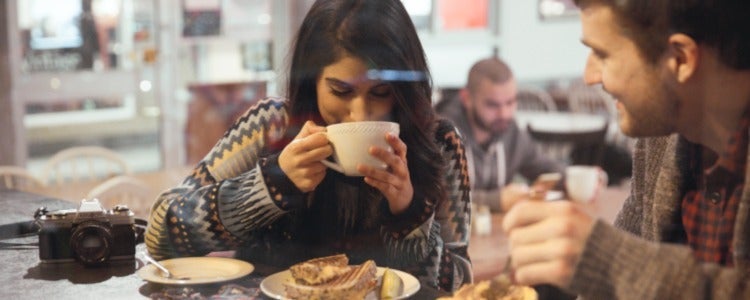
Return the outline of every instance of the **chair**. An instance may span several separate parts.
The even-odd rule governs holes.
[[[582,84],[576,84],[570,87],[568,95],[568,100],[569,110],[573,112],[604,115],[609,118],[616,118],[617,114],[614,99],[601,88],[601,86],[589,86]]]
[[[604,152],[606,147],[605,140],[609,124],[605,122],[603,127],[594,130],[588,131],[564,133],[560,132],[551,132],[536,130],[529,124],[527,128],[529,134],[538,144],[542,152],[551,158],[561,162],[566,165],[592,165],[603,166],[604,160]]]
[[[96,186],[89,191],[86,199],[98,199],[105,209],[110,209],[116,205],[121,204],[127,205],[136,216],[147,217],[154,199],[154,194],[151,188],[144,182],[138,179],[128,175],[120,175],[111,178]]]
[[[106,148],[95,146],[84,146],[65,149],[55,154],[48,160],[44,166],[42,179],[48,182],[48,184],[58,186],[62,185],[66,182],[78,182],[86,180],[93,180],[110,178],[117,175],[130,174],[130,170],[128,165],[124,159],[117,153]]]
[[[580,82],[571,86],[568,97],[569,108],[573,112],[603,115],[610,120],[615,121],[618,115],[615,100],[612,96],[605,92],[601,86],[587,86]],[[620,147],[631,153],[634,147],[635,139],[625,136],[617,126],[611,126],[607,137],[607,141],[616,147]]]
[[[45,183],[27,170],[23,168],[14,166],[0,166],[0,190],[16,190],[30,192],[37,192],[45,187]]]
[[[545,91],[539,88],[527,86],[523,86],[518,88],[517,96],[518,110],[537,111],[557,111],[557,108],[553,98]]]
[[[437,99],[433,106],[435,110],[439,112],[444,111],[447,106],[454,101],[459,101],[459,95],[461,88],[443,88],[438,91],[439,95],[436,95]]]

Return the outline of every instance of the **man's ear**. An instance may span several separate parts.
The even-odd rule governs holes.
[[[471,99],[469,90],[466,88],[461,88],[459,91],[458,95],[461,102],[463,106],[468,108],[471,107]]]
[[[700,50],[694,39],[687,35],[681,33],[671,34],[668,40],[668,59],[667,64],[669,69],[675,77],[678,82],[684,83],[694,75],[698,67],[700,56]]]

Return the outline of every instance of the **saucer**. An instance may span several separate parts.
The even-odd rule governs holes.
[[[183,258],[168,259],[159,262],[173,274],[173,278],[164,277],[163,273],[155,266],[151,264],[145,266],[139,269],[137,273],[141,278],[150,282],[163,284],[180,285],[202,284],[228,281],[243,277],[253,272],[254,266],[248,262],[231,258],[217,257],[187,257]]]

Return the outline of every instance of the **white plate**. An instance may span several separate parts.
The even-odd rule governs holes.
[[[292,281],[293,279],[289,270],[285,270],[274,274],[267,277],[261,282],[260,287],[264,294],[275,299],[289,299],[285,297],[285,291],[284,282]],[[420,290],[420,283],[415,277],[408,273],[398,270],[392,269],[402,280],[404,284],[402,293],[393,299],[403,299],[411,296]],[[376,300],[382,277],[386,268],[381,267],[377,267],[377,271],[378,283],[376,289],[366,295],[365,300]]]
[[[227,281],[239,278],[248,275],[254,270],[254,266],[248,262],[231,258],[217,257],[188,257],[184,258],[178,258],[159,261],[174,275],[174,279],[164,277],[162,272],[155,266],[151,264],[144,266],[136,272],[141,278],[150,282],[165,284],[175,284],[182,285],[211,283]],[[178,279],[186,277],[188,279]]]

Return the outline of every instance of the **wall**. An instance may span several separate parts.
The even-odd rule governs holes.
[[[537,10],[538,0],[503,0],[500,5],[500,18],[499,38],[494,41],[490,40],[459,38],[448,38],[441,40],[431,38],[423,39],[435,85],[443,87],[458,87],[464,85],[469,68],[477,60],[492,55],[494,44],[499,45],[499,53],[512,67],[519,81],[524,82],[540,83],[551,79],[575,77],[581,76],[588,51],[580,42],[580,22],[577,16],[544,21],[539,18]]]
[[[501,6],[501,36],[503,40],[501,54],[510,64],[520,81],[539,81],[552,78],[567,77],[578,77],[582,75],[585,62],[588,51],[580,42],[581,33],[580,22],[578,16],[561,19],[542,21],[537,14],[537,0],[504,0]]]

